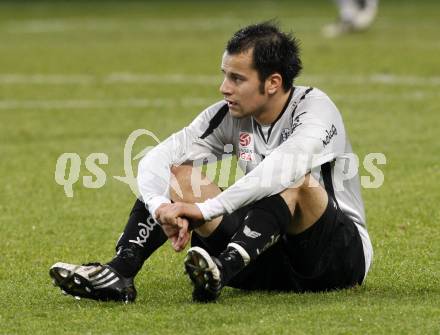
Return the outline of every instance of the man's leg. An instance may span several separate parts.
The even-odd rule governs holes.
[[[289,234],[294,235],[301,233],[313,225],[323,214],[328,204],[328,195],[326,190],[309,174],[305,176],[303,183],[299,187],[293,188],[289,188],[279,194],[284,200],[287,205],[292,216],[291,224],[288,224],[286,232]]]
[[[211,301],[217,298],[223,285],[230,284],[235,287],[254,289],[265,289],[307,291],[318,291],[352,286],[362,282],[364,271],[362,243],[356,227],[353,222],[342,213],[337,204],[332,191],[324,188],[310,174],[305,176],[302,185],[287,189],[281,193],[261,200],[248,207],[239,210],[241,215],[235,215],[236,222],[239,217],[239,223],[233,227],[235,234],[229,239],[227,234],[223,235],[223,247],[226,243],[226,249],[219,254],[195,247],[189,250],[185,266],[195,286],[195,292],[199,290],[200,295],[192,297],[199,301]],[[219,226],[228,226],[225,220],[234,218],[235,213],[229,216],[225,215]],[[287,276],[279,281],[267,273],[271,272]]]
[[[279,194],[259,201],[251,206],[239,210],[231,215],[225,215],[205,224],[195,231],[192,242],[193,246],[188,252],[188,256],[185,262],[186,269],[195,286],[193,298],[199,301],[210,301],[216,299],[220,291],[221,287],[225,285],[250,262],[255,259],[268,248],[276,242],[281,234],[285,233],[288,226],[292,220],[292,215],[284,199]],[[192,191],[194,184],[189,181],[184,183],[192,189],[183,191],[186,196],[175,199],[186,202],[201,202],[220,193],[220,189],[213,184],[208,184],[201,197],[195,197]],[[178,179],[183,180],[189,179],[192,171],[190,166],[187,170],[180,168],[180,172],[187,176]],[[194,248],[195,241],[202,241]]]
[[[238,271],[237,275],[233,275],[229,285],[235,287],[250,289],[306,291],[321,291],[351,287],[362,283],[365,273],[365,263],[361,238],[354,222],[340,210],[334,196],[333,189],[326,184],[326,190],[321,186],[308,174],[300,187],[286,190],[279,195],[288,207],[291,218],[286,227],[286,234],[282,234],[279,241],[262,254],[255,253],[255,246],[263,241],[258,239],[249,239],[238,231],[230,242],[240,244],[248,255],[251,264]],[[255,220],[249,220],[250,230],[258,232],[263,225],[259,215]],[[270,220],[270,216],[266,217],[266,227]],[[277,210],[274,204],[271,210]],[[272,233],[277,233],[275,227]],[[228,248],[224,254],[228,255]],[[278,211],[283,207],[279,206]]]
[[[274,195],[263,199],[250,206],[240,227],[230,240],[225,250],[217,257],[222,275],[222,285],[226,285],[250,263],[255,261],[262,253],[275,244],[282,235],[289,234],[298,234],[310,228],[322,215],[327,207],[328,199],[327,192],[308,174],[301,186],[284,190],[280,195]]]
[[[89,298],[97,300],[112,300],[130,302],[136,299],[136,290],[134,284],[134,278],[148,257],[167,240],[160,225],[153,219],[142,201],[136,200],[123,233],[119,239],[116,246],[117,254],[108,264],[92,263],[80,265],[58,262],[52,266],[49,273],[52,278],[54,285],[60,287],[63,292],[79,298]]]
[[[200,301],[211,301],[217,298],[223,285],[230,284],[235,287],[254,289],[292,290],[296,291],[319,290],[347,287],[360,283],[363,269],[362,260],[363,256],[362,245],[356,227],[340,211],[334,199],[329,200],[328,192],[310,175],[306,175],[301,186],[288,189],[280,194],[265,198],[250,206],[241,226],[231,239],[227,247],[217,258],[198,248],[191,248],[188,252],[191,257],[186,262],[190,271],[190,276],[196,286],[201,290],[206,287]],[[285,246],[287,240],[293,242],[296,253],[293,261]],[[283,274],[291,278],[274,279],[268,272]],[[311,271],[303,276],[295,270],[304,268]],[[326,252],[331,243],[334,250],[328,256]],[[195,274],[209,272],[208,276],[204,278]],[[303,280],[310,274],[312,275],[311,280]],[[211,280],[217,277],[219,272],[221,280]],[[276,242],[281,236],[283,241]],[[293,239],[286,239],[289,235]],[[341,237],[343,242],[339,245]],[[330,270],[325,268],[329,265]]]
[[[156,250],[166,242],[167,238],[158,222],[154,220],[142,201],[137,200],[131,212],[126,226],[123,233],[119,239],[116,247],[117,255],[107,264],[126,277],[133,277],[138,273],[146,259]],[[200,177],[201,172],[197,170],[197,178],[191,180],[194,167],[187,165],[178,166],[172,167],[171,185],[178,185],[180,190],[182,190],[182,197],[177,194],[173,188],[170,189],[170,197],[173,202],[181,201],[190,202],[194,202],[203,201],[220,193],[220,189],[214,184],[209,182],[205,176]],[[195,230],[202,237],[207,237],[216,229],[221,221],[220,217]],[[200,194],[198,197],[194,195],[193,188],[200,187]]]
[[[113,300],[134,301],[136,294],[133,280],[151,254],[166,242],[167,238],[158,222],[154,220],[143,202],[137,199],[130,213],[127,224],[116,245],[116,256],[107,264],[91,263],[84,265],[78,265],[59,262],[53,265],[49,271],[55,285],[60,287],[62,291],[75,296],[103,300]],[[172,168],[172,179],[171,184],[177,183],[182,191],[181,197],[171,188],[171,201],[177,201],[196,202],[203,201],[220,193],[220,189],[201,174],[200,170],[187,165]],[[234,234],[237,227],[237,223],[227,224],[230,220],[219,217],[196,229],[192,237],[204,246],[208,246],[210,251],[220,253],[226,245],[229,238]],[[195,190],[200,191],[200,194],[196,196]]]
[[[138,273],[146,259],[156,250],[166,242],[167,238],[158,222],[154,220],[152,216],[146,208],[145,204],[141,200],[137,199],[129,216],[129,218],[124,230],[119,239],[116,246],[116,255],[108,264],[119,273],[125,277],[133,277]]]
[[[200,169],[187,165],[182,165],[177,167],[173,167],[172,171],[179,186],[180,191],[180,195],[171,188],[170,196],[173,202],[184,202],[191,203],[202,202],[221,193],[220,188],[201,173]],[[225,215],[216,218],[195,229],[192,235],[191,244],[205,248],[211,254],[215,256],[221,253],[225,248],[230,239],[236,232],[241,224],[240,218],[236,215]]]
[[[281,193],[261,200],[253,205],[247,215],[242,227],[232,239],[226,250],[218,258],[228,267],[226,260],[230,258],[232,247],[241,246],[241,258],[237,256],[236,267],[224,270],[226,274],[225,282],[231,286],[248,289],[281,290],[289,290],[302,291],[302,283],[296,280],[294,271],[290,265],[290,260],[284,249],[284,240],[286,235],[298,235],[311,228],[322,216],[326,209],[328,202],[328,196],[326,190],[308,174],[302,184],[298,187],[287,189]],[[239,259],[246,260],[240,264]]]
[[[100,300],[112,300],[133,301],[137,295],[134,285],[134,278],[151,254],[166,242],[167,238],[158,222],[154,220],[143,202],[137,199],[131,211],[123,233],[117,242],[115,257],[109,262],[105,264],[93,263],[78,265],[59,262],[52,266],[49,273],[55,285],[60,287],[62,291],[77,297],[82,297]],[[202,185],[202,194],[206,194],[206,198],[194,198],[191,194],[190,180],[186,174],[192,167],[186,166],[173,168],[172,172],[176,173],[175,178],[184,191],[185,198],[200,201],[221,191],[213,184],[207,187]],[[197,230],[201,236],[207,236],[218,227],[221,219],[216,219]],[[172,200],[176,201],[180,200],[174,194]],[[206,179],[202,179],[201,183],[207,183]],[[222,235],[218,233],[214,236]]]
[[[188,254],[185,260],[185,268],[194,285],[193,299],[202,303],[217,300],[223,286],[228,285],[232,279],[250,263],[255,261],[258,257],[274,244],[285,231],[292,217],[288,207],[280,194],[263,199],[230,215],[225,215],[221,225],[229,226],[225,219],[239,223],[234,227],[235,233],[224,238],[222,245],[224,249],[220,254],[212,253],[209,248],[194,246],[188,250]]]

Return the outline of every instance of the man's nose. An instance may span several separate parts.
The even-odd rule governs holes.
[[[225,96],[227,96],[231,95],[231,88],[228,82],[227,78],[224,78],[224,79],[219,89],[221,93]]]

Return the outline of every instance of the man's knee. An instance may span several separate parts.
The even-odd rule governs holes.
[[[182,201],[189,202],[188,197],[191,191],[191,179],[193,167],[188,165],[181,165],[177,166],[173,165],[170,170],[171,172],[170,188],[170,192],[171,200],[175,202]]]
[[[299,186],[288,188],[281,192],[280,195],[283,199],[287,205],[290,211],[292,216],[294,215],[295,209],[300,200],[301,197],[304,192],[303,191],[303,187],[304,183]]]
[[[281,192],[280,195],[283,198],[292,214],[294,216],[295,208],[302,202],[321,201],[317,199],[322,197],[310,196],[312,195],[326,193],[325,189],[318,182],[311,174],[307,174],[303,179],[302,182],[294,187],[288,188]]]
[[[288,233],[293,234],[298,234],[314,224],[322,215],[324,212],[328,202],[328,196],[326,190],[320,185],[318,181],[309,174],[304,177],[304,182],[294,188],[289,188],[280,193],[280,195],[286,203],[292,215],[292,221],[290,227],[289,225]]]
[[[291,215],[293,215],[297,201],[298,201],[299,193],[298,189],[296,188],[287,188],[287,189],[281,192],[280,195],[283,199],[287,205],[291,213]]]
[[[171,191],[170,189],[171,200],[175,201],[191,202],[189,203],[202,202],[217,195],[221,192],[217,185],[211,182],[202,172],[200,168],[189,165],[182,165],[178,166],[172,166],[171,169],[172,176],[171,177]]]
[[[180,184],[185,184],[190,183],[191,176],[193,167],[189,165],[178,165],[180,166],[173,165],[171,168],[172,177],[174,177],[179,183]]]

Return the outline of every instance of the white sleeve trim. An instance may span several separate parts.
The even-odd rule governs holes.
[[[152,198],[147,202],[148,209],[150,213],[153,217],[154,219],[158,219],[156,217],[156,211],[161,204],[167,203],[168,204],[172,202],[167,198],[162,196],[157,196]]]
[[[196,203],[197,206],[201,212],[205,221],[209,221],[216,217],[220,215],[224,212],[224,208],[220,201],[215,198],[211,199],[207,199],[205,202],[201,203]]]

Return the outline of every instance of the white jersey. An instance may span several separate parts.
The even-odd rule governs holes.
[[[318,89],[299,86],[295,85],[281,114],[271,125],[260,125],[251,117],[238,119],[231,116],[225,101],[220,101],[204,110],[191,124],[171,136],[148,153],[139,163],[138,180],[139,190],[144,201],[153,215],[160,204],[170,202],[169,195],[170,167],[189,161],[202,160],[213,155],[219,159],[231,146],[245,175],[217,196],[198,205],[205,219],[208,220],[226,213],[231,213],[245,205],[252,203],[265,197],[279,193],[288,187],[293,187],[302,181],[304,176],[309,172],[329,193],[334,195],[340,209],[356,223],[363,242],[367,273],[372,257],[372,248],[366,228],[366,221],[357,168],[357,160],[354,155],[340,114],[337,108],[327,95]]]

